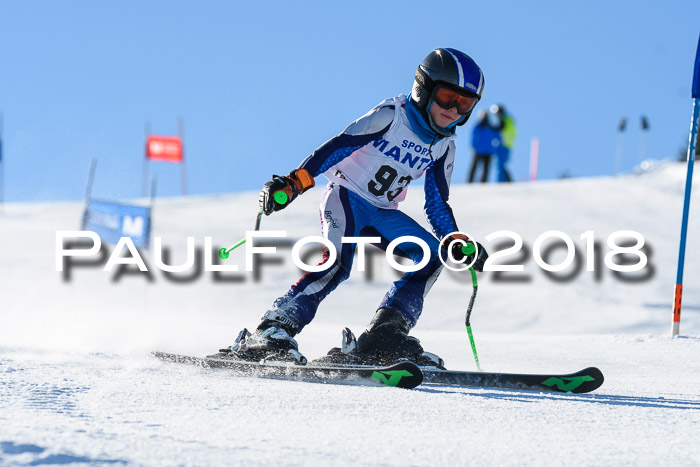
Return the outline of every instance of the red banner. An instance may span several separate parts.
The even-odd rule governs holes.
[[[148,137],[146,147],[146,157],[152,160],[159,161],[178,163],[182,162],[183,158],[183,149],[181,137],[176,136],[152,136],[154,135]]]

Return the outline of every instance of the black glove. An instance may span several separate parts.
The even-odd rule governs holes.
[[[273,175],[273,179],[265,184],[259,196],[259,205],[261,210],[267,215],[285,208],[289,204],[299,195],[316,185],[314,179],[306,169],[296,169],[286,176]]]
[[[464,235],[456,234],[451,236],[445,241],[445,245],[450,252],[452,257],[457,262],[465,264],[470,264],[474,259],[474,251],[475,245],[477,250],[477,257],[472,266],[473,269],[479,272],[483,272],[484,265],[489,256],[486,250],[481,244],[470,239]]]

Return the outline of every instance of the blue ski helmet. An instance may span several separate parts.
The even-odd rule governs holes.
[[[443,136],[449,136],[454,133],[453,129],[447,129],[437,126],[434,122],[428,111],[433,102],[433,93],[437,85],[441,85],[461,93],[480,99],[484,88],[484,78],[483,73],[473,59],[466,54],[458,50],[450,48],[438,48],[431,52],[418,67],[415,76],[411,96],[412,100],[420,110],[432,129]],[[468,120],[471,114],[470,110],[456,125],[463,125]]]

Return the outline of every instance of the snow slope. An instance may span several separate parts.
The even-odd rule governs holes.
[[[694,190],[686,260],[682,338],[669,338],[685,168],[668,162],[641,174],[607,178],[565,180],[531,184],[454,186],[450,200],[461,228],[478,239],[500,230],[515,231],[531,252],[520,258],[525,271],[503,277],[526,279],[506,282],[493,273],[481,274],[472,324],[483,368],[494,371],[569,372],[594,364],[607,375],[604,386],[591,395],[557,395],[487,389],[427,387],[409,391],[236,378],[222,371],[208,371],[162,364],[147,354],[154,349],[202,355],[229,344],[242,327],[254,327],[265,308],[298,277],[288,248],[280,248],[274,264],[263,264],[259,282],[249,273],[225,274],[229,282],[219,282],[210,271],[176,284],[154,267],[152,254],[144,255],[152,273],[116,276],[95,266],[72,269],[69,280],[55,269],[55,231],[77,229],[82,210],[80,203],[9,204],[0,213],[0,403],[0,465],[71,463],[155,465],[364,464],[388,465],[655,464],[692,465],[700,462],[697,438],[700,421],[700,342],[699,185]],[[172,264],[186,260],[186,236],[194,236],[198,248],[211,236],[215,246],[229,246],[254,224],[257,193],[157,200],[154,212],[154,232],[172,252]],[[395,275],[380,255],[375,257],[372,281],[358,271],[323,303],[316,319],[298,338],[302,352],[312,359],[339,343],[342,326],[362,331]],[[414,331],[427,349],[441,355],[451,369],[475,369],[463,323],[471,286],[462,274],[443,273],[426,300],[424,314]],[[647,267],[633,284],[617,277],[600,262],[596,272],[586,272],[584,232],[593,231],[605,256],[607,236],[622,229],[640,232],[651,250]],[[550,229],[567,233],[576,244],[583,267],[562,283],[552,280],[534,262],[531,251],[537,237]],[[293,207],[263,219],[262,230],[286,230],[291,240],[318,233],[318,188],[296,200]],[[421,187],[411,188],[403,209],[423,224]],[[234,251],[226,264],[243,264],[243,251]],[[561,248],[549,259],[554,265],[565,257]],[[484,244],[492,251],[499,240]]]

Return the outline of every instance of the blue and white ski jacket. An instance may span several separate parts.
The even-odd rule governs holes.
[[[345,130],[316,149],[299,167],[307,169],[314,178],[323,173],[329,180],[349,189],[377,207],[395,210],[406,195],[406,188],[412,180],[418,179],[425,174],[425,213],[434,232],[439,238],[458,230],[451,208],[448,204],[450,180],[454,166],[456,136],[442,137],[428,129],[417,120],[420,116],[417,110],[404,94],[385,100],[350,125]]]

